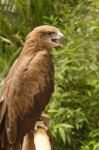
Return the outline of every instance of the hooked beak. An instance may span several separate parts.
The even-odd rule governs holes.
[[[57,34],[59,38],[60,39],[65,39],[65,37],[59,30]]]
[[[58,40],[59,43],[58,48],[63,48],[63,43],[65,39],[65,37],[59,30],[58,35],[59,39]]]
[[[55,48],[63,48],[63,44],[60,43],[64,43],[63,42],[65,38],[65,37],[59,30],[56,35],[56,36],[51,39],[56,45]]]

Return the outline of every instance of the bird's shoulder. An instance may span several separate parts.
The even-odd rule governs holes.
[[[53,78],[53,69],[51,69],[53,65],[52,64],[51,59],[49,55],[46,51],[41,51],[39,52],[33,56],[29,57],[26,56],[20,59],[20,58],[13,64],[10,70],[6,79],[5,80],[4,86],[1,99],[7,100],[7,103],[14,101],[18,103],[19,102],[21,98],[21,103],[23,98],[24,100],[24,101],[30,98],[31,99],[34,97],[32,96],[41,92],[41,88],[43,90],[49,85],[45,83],[47,82],[49,83]]]

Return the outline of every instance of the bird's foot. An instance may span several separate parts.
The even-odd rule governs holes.
[[[42,128],[46,130],[48,130],[48,128],[44,123],[44,121],[37,121],[35,125],[34,131],[35,129],[35,132],[38,128],[38,127]]]

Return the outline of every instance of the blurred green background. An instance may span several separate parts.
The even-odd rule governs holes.
[[[19,54],[22,48],[24,43],[25,37],[33,28],[39,25],[46,24],[53,25],[59,28],[65,34],[66,38],[66,43],[64,49],[60,50],[53,50],[53,61],[55,65],[55,91],[52,98],[50,103],[47,107],[45,111],[51,116],[52,120],[50,130],[52,134],[54,150],[99,150],[99,1],[97,0],[0,0],[0,90],[1,88],[5,77],[11,65],[16,58]]]

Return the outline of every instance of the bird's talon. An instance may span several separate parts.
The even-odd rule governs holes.
[[[35,125],[34,131],[35,129],[35,131],[39,128],[37,127],[45,128],[43,129],[48,130],[48,126],[47,128],[46,125],[45,126],[44,121],[37,121]]]

